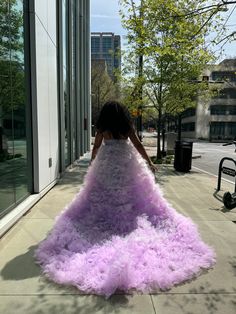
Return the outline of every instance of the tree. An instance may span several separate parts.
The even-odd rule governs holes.
[[[25,104],[25,84],[24,61],[23,17],[16,0],[9,1],[5,0],[2,0],[0,4],[0,58],[0,155],[3,155],[3,139],[4,133],[3,124],[5,118],[11,120],[14,112],[14,118],[15,120],[16,112],[22,117],[21,124],[24,120],[25,114],[24,108]]]
[[[9,110],[15,109],[24,103],[24,59],[23,55],[24,51],[24,43],[22,39],[23,35],[22,20],[21,12],[18,11],[16,5],[16,1],[11,1],[11,5],[8,0],[2,0],[0,6],[0,45],[0,73],[1,77],[0,84],[0,103],[2,112],[9,112]],[[9,103],[12,98],[13,103]]]
[[[105,60],[92,60],[91,75],[91,81],[92,103],[92,124],[96,124],[95,123],[98,117],[98,115],[103,104],[107,101],[113,99],[119,99],[119,83],[114,83],[113,81],[108,74]]]
[[[205,47],[205,37],[215,26],[211,16],[213,13],[207,10],[200,14],[192,14],[185,18],[189,12],[195,12],[199,7],[199,2],[191,0],[145,0],[141,1],[127,0],[121,0],[122,10],[122,16],[123,24],[128,32],[128,39],[130,46],[129,55],[132,55],[128,59],[133,61],[138,56],[143,55],[143,63],[142,76],[136,79],[136,86],[142,86],[143,90],[149,101],[156,109],[158,113],[158,119],[157,123],[158,129],[157,158],[161,158],[160,140],[162,116],[169,113],[179,113],[185,109],[193,105],[199,89],[206,89],[206,85],[193,83],[197,81],[202,71],[207,64],[213,60],[212,53]],[[207,5],[207,0],[200,0],[200,6]],[[215,18],[219,18],[219,14],[214,14]],[[205,23],[208,19],[209,23]]]

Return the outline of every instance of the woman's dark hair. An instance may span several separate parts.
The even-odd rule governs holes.
[[[96,124],[96,127],[99,132],[104,132],[106,131],[111,132],[114,139],[118,139],[122,137],[123,136],[125,137],[131,129],[132,127],[132,122],[128,109],[126,108],[121,104],[117,101],[109,101],[104,104],[104,105],[101,110],[98,120]]]

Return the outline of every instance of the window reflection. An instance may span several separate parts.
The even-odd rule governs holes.
[[[64,101],[64,119],[65,128],[64,132],[65,138],[65,166],[68,166],[70,162],[69,155],[70,150],[69,145],[69,134],[70,136],[69,129],[70,124],[69,117],[70,119],[69,110],[68,88],[68,0],[66,0],[62,2],[62,19],[63,23],[62,30],[63,53],[62,51],[63,57],[63,79]]]
[[[0,3],[0,37],[1,35],[0,46],[0,217],[10,208],[14,206],[17,202],[28,194],[28,181],[26,132],[25,74],[24,59],[24,45],[23,22],[23,1],[9,0],[2,0]]]
[[[71,11],[72,29],[71,38],[72,38],[71,42],[72,48],[71,47],[72,55],[72,70],[71,68],[72,74],[72,104],[71,108],[72,114],[71,113],[72,118],[72,122],[71,120],[72,126],[72,161],[76,160],[76,5],[75,1],[72,1],[71,5],[72,13]]]

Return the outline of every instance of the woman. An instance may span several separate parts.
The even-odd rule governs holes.
[[[148,156],[142,144],[139,140],[132,125],[132,122],[128,110],[117,102],[107,102],[103,107],[100,114],[97,124],[97,128],[98,132],[96,133],[95,142],[93,147],[92,156],[92,161],[96,156],[97,152],[102,143],[103,139],[105,140],[115,139],[119,140],[123,139],[125,140],[130,139],[134,146],[141,155],[147,162],[150,168],[154,173],[157,169]]]
[[[92,162],[85,179],[83,187],[68,207],[58,216],[54,227],[45,240],[41,242],[35,253],[36,260],[42,267],[44,274],[57,283],[76,286],[81,291],[103,295],[108,297],[117,290],[128,292],[135,290],[143,292],[153,292],[159,290],[166,290],[177,284],[199,275],[202,270],[212,267],[215,261],[214,251],[201,240],[196,225],[188,218],[176,212],[163,197],[150,170],[155,171],[155,167],[150,160],[142,145],[135,134],[128,111],[119,102],[107,102],[102,109],[97,124],[97,132],[92,153]]]

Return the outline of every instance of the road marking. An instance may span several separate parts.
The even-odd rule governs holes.
[[[191,167],[194,168],[202,172],[215,177],[218,178],[218,175],[213,174],[197,167],[193,166]],[[235,184],[235,183],[227,179],[223,178],[221,179],[229,183],[234,184]]]
[[[204,153],[202,152],[207,153],[218,152],[226,154],[225,153],[232,155],[235,155],[235,153],[231,151],[229,151],[218,149],[207,149],[209,148],[203,149],[205,150],[198,148],[200,149],[193,149],[193,152]]]

